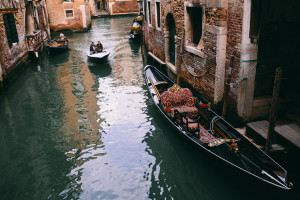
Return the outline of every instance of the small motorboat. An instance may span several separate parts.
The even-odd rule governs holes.
[[[227,164],[245,174],[255,178],[254,180],[259,180],[273,186],[287,190],[292,189],[292,184],[287,181],[287,171],[264,152],[252,143],[240,133],[224,119],[213,111],[210,107],[210,104],[204,104],[196,98],[188,88],[182,88],[153,66],[147,65],[144,69],[144,73],[147,86],[153,101],[158,110],[177,131],[181,135],[189,141],[197,146],[202,150],[220,161],[224,164]]]
[[[94,53],[88,52],[88,58],[99,60],[106,58],[107,58],[107,57],[111,52],[113,49],[114,48],[107,48],[109,49],[105,49],[101,52],[96,52]]]

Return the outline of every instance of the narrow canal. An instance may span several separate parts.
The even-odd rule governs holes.
[[[0,92],[0,199],[82,199],[87,200],[102,199],[176,199],[181,200],[206,199],[210,200],[225,199],[264,199],[290,196],[284,192],[262,188],[254,184],[250,180],[218,162],[184,140],[171,128],[157,111],[149,96],[143,75],[143,62],[139,43],[132,43],[128,38],[128,32],[132,24],[133,17],[116,17],[114,18],[99,18],[92,21],[92,29],[86,33],[76,33],[68,36],[71,43],[70,51],[42,58],[26,67],[8,88]],[[99,63],[90,62],[86,57],[90,42],[100,40],[107,47],[116,47],[105,62]]]

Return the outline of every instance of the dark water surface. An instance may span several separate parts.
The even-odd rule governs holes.
[[[210,199],[289,199],[294,198],[290,194],[268,188],[264,188],[211,158],[176,134],[157,111],[148,94],[143,75],[143,63],[139,44],[130,42],[128,38],[128,32],[132,24],[133,17],[94,18],[92,29],[86,33],[77,33],[70,36],[70,51],[44,58],[26,67],[12,84],[0,94],[0,199],[124,199],[128,200],[135,199]],[[87,58],[90,41],[96,42],[100,39],[106,48],[116,46],[107,60],[101,63],[90,62]]]

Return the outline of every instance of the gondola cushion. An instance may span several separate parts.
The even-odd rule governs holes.
[[[191,97],[193,97],[192,92],[187,88],[182,88],[176,93],[168,91],[163,92],[161,95],[161,102],[166,105],[168,103],[169,103],[174,107],[178,106],[182,106],[186,104],[187,100]]]
[[[198,109],[195,107],[191,107],[184,105],[182,106],[178,106],[171,109],[177,110],[180,113],[187,113],[187,117],[193,119],[197,118],[198,116]]]

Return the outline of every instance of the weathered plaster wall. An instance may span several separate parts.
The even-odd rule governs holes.
[[[80,0],[74,0],[74,2],[61,2],[61,0],[54,0],[50,1],[47,1],[48,10],[50,21],[50,26],[51,30],[57,31],[60,30],[65,30],[67,29],[75,31],[82,30],[89,28],[91,21],[90,7],[88,3],[88,1]],[[67,18],[65,12],[65,10],[73,10],[73,17],[71,18]]]
[[[91,15],[92,16],[97,16],[98,15],[97,10],[98,12],[97,4],[97,0],[89,0],[89,4]]]
[[[109,0],[109,13],[110,15],[121,14],[138,13],[139,13],[139,6],[137,0],[122,0],[124,1],[116,0]]]
[[[6,34],[3,18],[1,13],[0,15],[0,45],[1,57],[0,55],[1,62],[2,72],[5,77],[10,71],[14,69],[21,60],[25,58],[28,54],[25,36],[26,36],[25,27],[25,9],[23,6],[22,11],[20,8],[17,13],[14,13],[16,27],[18,35],[18,38],[19,42],[12,45],[14,46],[10,47],[9,47]]]

